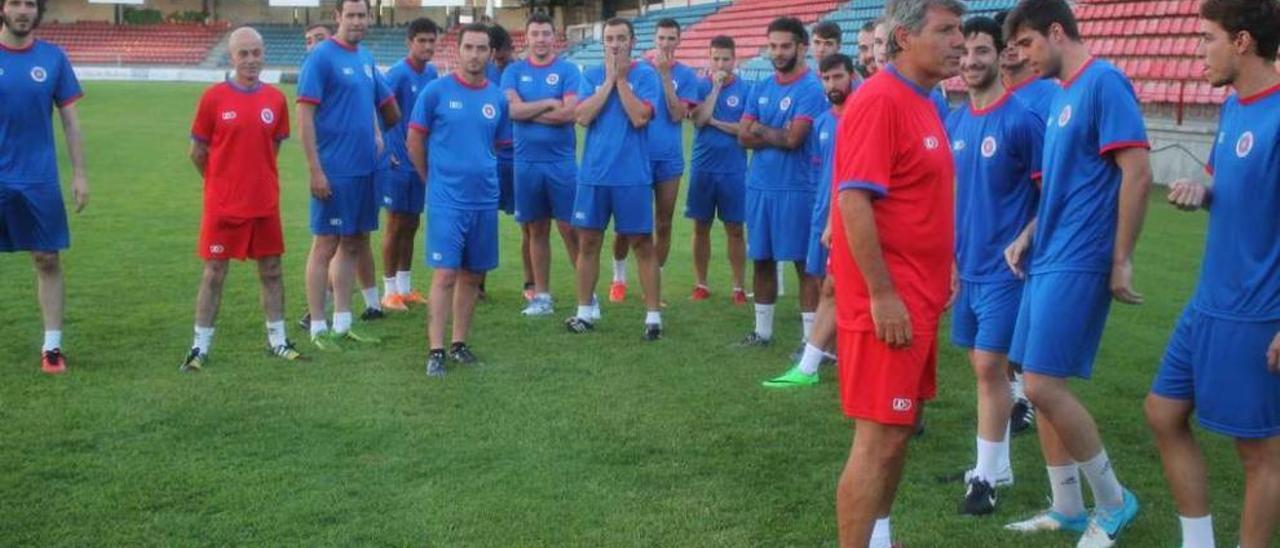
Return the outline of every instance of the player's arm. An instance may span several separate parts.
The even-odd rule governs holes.
[[[65,138],[69,159],[71,163],[73,173],[72,180],[72,192],[77,214],[87,206],[89,195],[89,191],[85,166],[83,139],[78,118],[78,111],[74,103],[67,103],[59,108],[60,118]]]
[[[757,126],[763,126],[755,118],[744,118],[739,124],[738,140],[740,145],[748,149],[757,149],[765,147],[766,144],[757,131]]]
[[[553,99],[547,99],[527,102],[522,100],[519,95],[515,90],[510,89],[504,92],[509,104],[511,119],[518,121],[529,121],[555,109],[559,103]]]
[[[540,115],[534,119],[535,122],[550,125],[562,125],[574,123],[576,116],[576,108],[578,103],[576,94],[565,94],[557,104],[556,108]]]
[[[1007,265],[1013,274],[1020,279],[1025,278],[1026,274],[1022,264],[1031,245],[1036,227],[1036,219],[1033,217],[1014,240],[1004,249],[1004,256]]]
[[[192,139],[189,153],[189,157],[199,174],[204,177],[207,165],[209,153],[208,144],[197,139]],[[279,144],[277,141],[276,147],[278,151]]]
[[[722,87],[713,83],[703,100],[692,112],[692,119],[695,126],[700,129],[710,124],[714,120],[713,116],[715,107],[718,102],[718,97]]]
[[[727,122],[719,120],[713,118],[709,121],[708,125],[717,129],[730,135],[738,135],[740,131],[740,123],[736,122]]]
[[[590,126],[603,108],[609,96],[612,92],[616,82],[611,74],[601,85],[600,88],[593,93],[585,100],[578,103],[575,112],[576,123],[584,127]]]
[[[660,79],[661,91],[665,99],[667,107],[667,114],[670,120],[674,123],[678,123],[688,116],[688,111],[687,107],[681,98],[677,94],[670,66],[664,72],[660,69]]]
[[[759,136],[764,146],[793,150],[804,144],[812,126],[811,120],[804,118],[794,118],[786,128],[782,129],[772,128],[758,123],[753,126],[753,132]]]
[[[875,221],[871,192],[864,189],[854,188],[839,191],[838,206],[843,224],[844,234],[852,256],[866,283],[871,300],[871,309],[877,338],[893,347],[905,347],[911,343],[912,333],[910,320],[907,309],[896,291],[884,259]]]
[[[1167,199],[1169,203],[1179,210],[1188,211],[1196,211],[1202,209],[1209,209],[1212,202],[1212,186],[1202,184],[1186,179],[1180,179],[1171,183]]]
[[[1111,280],[1111,289],[1116,299],[1126,304],[1140,304],[1143,299],[1142,295],[1133,290],[1132,283],[1133,268],[1132,256],[1141,231],[1147,204],[1147,198],[1152,180],[1149,152],[1145,147],[1131,147],[1114,151],[1114,159],[1122,172]]]
[[[319,199],[327,199],[331,193],[327,179],[318,157],[315,121],[316,104],[310,102],[300,101],[297,106],[298,129],[300,133],[300,140],[309,171],[310,188],[313,196]]]
[[[402,119],[402,114],[396,101],[394,95],[388,95],[378,106],[378,112],[385,127],[389,128],[394,126]]]
[[[634,128],[641,128],[647,125],[654,115],[654,108],[639,97],[629,82],[623,81],[619,81],[616,85],[621,104],[631,123]]]
[[[409,158],[419,177],[424,182],[428,180],[428,169],[426,143],[426,134],[422,129],[415,127],[411,127],[408,132],[406,142],[406,146]]]

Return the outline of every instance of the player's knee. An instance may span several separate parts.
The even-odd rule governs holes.
[[[1061,388],[1055,385],[1051,380],[1041,378],[1035,375],[1030,375],[1026,377],[1024,386],[1026,396],[1035,406],[1040,408],[1051,407],[1060,393]]]
[[[280,281],[283,276],[281,261],[277,258],[273,259],[265,259],[259,262],[259,277],[263,283]]]
[[[695,236],[700,238],[707,239],[710,237],[710,233],[712,226],[710,222],[697,221],[695,224]]]
[[[432,282],[434,285],[438,285],[446,289],[450,289],[454,287],[458,280],[458,271],[453,269],[448,269],[438,268],[433,271],[432,278]]]
[[[228,263],[225,261],[206,261],[203,274],[205,285],[212,287],[221,287],[225,279],[228,269]]]
[[[1280,436],[1260,439],[1236,439],[1237,450],[1247,477],[1251,481],[1257,481],[1265,478],[1275,480],[1280,478]]]
[[[550,233],[550,221],[543,220],[525,224],[527,232],[530,238],[546,239]]]
[[[60,261],[58,253],[42,252],[32,252],[33,262],[36,270],[42,275],[55,275],[60,273]]]
[[[1005,369],[1003,366],[1003,361],[993,356],[975,356],[973,364],[976,378],[979,384],[985,387],[1004,387],[1007,391],[1008,387],[1008,380]]]

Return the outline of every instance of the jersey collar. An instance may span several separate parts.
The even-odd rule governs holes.
[[[1012,95],[1014,90],[1006,89],[1004,93],[995,101],[981,109],[974,108],[972,102],[970,102],[968,107],[972,115],[977,116],[984,116],[996,110],[1005,104]]]
[[[788,78],[784,78],[775,71],[774,76],[776,83],[780,85],[789,85],[799,80],[809,73],[809,69],[806,64],[805,69]]]
[[[232,89],[238,92],[248,94],[256,93],[263,85],[260,80],[251,87],[246,88],[237,83],[233,77],[228,77],[226,80],[226,84]]]
[[[923,98],[929,98],[931,92],[912,81],[901,74],[893,63],[887,63],[884,70],[914,91]]]
[[[26,53],[32,51],[37,41],[36,39],[32,39],[29,44],[24,47],[18,48],[12,48],[0,43],[0,50],[9,53]]]
[[[1256,93],[1248,97],[1242,97],[1237,100],[1242,104],[1247,106],[1275,93],[1280,92],[1280,83],[1272,87]]]
[[[543,68],[552,65],[558,58],[557,54],[552,54],[546,63],[541,63],[537,62],[535,58],[531,54],[527,59],[531,66],[539,68]]]
[[[1033,75],[1020,82],[1015,84],[1007,88],[1008,93],[1013,93],[1018,91],[1028,86],[1035,81],[1042,78],[1038,75]]]
[[[351,51],[357,51],[357,45],[349,44],[335,36],[330,38],[334,43],[346,50]]]
[[[455,81],[466,88],[476,90],[480,90],[486,88],[488,83],[487,80],[482,80],[478,85],[474,85],[469,83],[465,80],[455,71],[452,75]]]
[[[405,61],[408,66],[416,73],[420,75],[424,72],[426,67],[426,63],[419,64],[410,56],[406,56]]]
[[[1082,75],[1083,75],[1096,59],[1097,58],[1090,56],[1072,76],[1061,81],[1061,86],[1064,90],[1068,88]]]

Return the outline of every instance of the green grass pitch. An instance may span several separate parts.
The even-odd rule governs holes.
[[[70,374],[52,379],[37,372],[41,330],[29,257],[12,253],[0,260],[0,545],[32,545],[804,546],[835,546],[834,487],[850,442],[850,423],[840,414],[832,370],[816,390],[767,392],[758,383],[781,370],[801,331],[792,272],[777,317],[779,344],[759,352],[727,348],[753,325],[751,309],[729,304],[729,278],[718,228],[713,257],[712,302],[691,303],[690,224],[680,218],[666,275],[667,337],[657,344],[641,344],[642,310],[634,296],[624,305],[604,304],[604,320],[591,337],[566,334],[560,320],[571,311],[570,273],[556,244],[553,288],[560,303],[556,318],[522,319],[517,227],[506,217],[502,222],[502,265],[489,280],[490,299],[480,305],[471,343],[486,364],[433,382],[425,378],[424,310],[418,309],[363,328],[386,339],[380,347],[322,356],[302,366],[268,359],[253,265],[232,266],[209,365],[202,375],[182,376],[176,369],[190,344],[195,290],[201,266],[195,255],[201,184],[186,157],[191,116],[202,85],[89,83],[82,112],[92,193],[89,209],[71,219],[73,245],[64,256],[68,299],[66,337]],[[1196,279],[1205,217],[1174,212],[1155,195],[1137,257],[1137,283],[1148,302],[1140,307],[1113,306],[1094,381],[1075,385],[1094,413],[1121,478],[1142,499],[1142,515],[1122,542],[1128,546],[1174,546],[1179,540],[1176,516],[1141,408],[1169,332]],[[974,382],[963,353],[943,344],[939,366],[940,398],[928,406],[928,432],[913,447],[893,517],[896,537],[910,546],[1071,546],[1069,536],[1018,537],[999,526],[1043,507],[1048,490],[1034,434],[1014,439],[1015,486],[1004,492],[998,515],[980,520],[956,515],[962,486],[939,484],[935,478],[970,464],[974,445]],[[293,322],[303,307],[303,268],[307,247],[307,183],[297,136],[281,152],[289,329],[303,351],[312,350]],[[1228,440],[1204,434],[1219,541],[1234,545],[1242,488],[1241,471]],[[414,283],[425,290],[428,274],[418,254]]]

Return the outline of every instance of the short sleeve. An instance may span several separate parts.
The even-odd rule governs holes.
[[[208,144],[212,139],[216,121],[214,117],[216,109],[212,97],[215,86],[205,91],[202,95],[198,103],[195,116],[192,123],[191,132],[191,139]]]
[[[282,93],[277,92],[277,97],[276,105],[278,113],[278,120],[274,137],[277,142],[288,139],[290,132],[290,120],[287,105],[287,100]]]
[[[316,51],[308,55],[300,71],[297,89],[297,102],[309,103],[319,105],[324,100],[325,82],[328,70],[328,63],[321,51]]]
[[[759,99],[759,95],[764,86],[759,84],[751,86],[748,92],[743,116],[741,120],[757,120],[759,116],[759,111],[758,107]]]
[[[1096,119],[1099,150],[1099,154],[1103,155],[1125,148],[1149,148],[1145,124],[1136,95],[1130,82],[1119,73],[1114,71],[1106,71],[1099,76],[1097,86],[1093,91],[1093,107],[1096,111]]]
[[[1019,154],[1027,167],[1032,180],[1040,180],[1042,176],[1042,161],[1044,137],[1046,126],[1042,119],[1028,107],[1018,121],[1017,140],[1019,148]]]
[[[640,100],[651,107],[658,102],[661,91],[657,74],[654,70],[633,70],[629,79],[635,94]]]
[[[700,103],[706,100],[709,95],[712,88],[712,83],[710,78],[702,78],[697,81],[696,94],[697,101]]]
[[[792,120],[806,120],[811,122],[817,119],[828,107],[828,103],[826,98],[822,91],[821,85],[816,83],[812,85],[806,85],[804,91],[796,99],[796,105],[792,116]]]
[[[509,91],[517,91],[518,76],[516,75],[518,64],[513,64],[503,71],[499,84],[499,89],[504,92]]]
[[[55,90],[54,99],[59,108],[64,107],[75,102],[84,95],[72,66],[64,52],[59,51],[59,62],[58,79]]]
[[[947,120],[951,112],[950,106],[944,92],[941,87],[937,87],[930,94],[930,100],[933,102],[941,120]]]
[[[562,72],[562,78],[564,82],[563,89],[563,96],[576,96],[580,95],[580,89],[581,83],[584,79],[580,71],[576,65],[571,64],[567,64]]]
[[[593,82],[593,75],[591,71],[584,71],[578,89],[578,95],[580,100],[585,100],[591,97],[595,94],[597,82]]]
[[[395,96],[386,79],[381,72],[375,69],[373,72],[373,78],[375,93],[375,99],[376,105],[380,107],[390,102],[395,100]],[[372,57],[370,61],[372,64]]]
[[[686,103],[695,105],[702,100],[699,93],[700,84],[697,77],[693,70],[685,66],[684,70],[679,71],[677,93],[678,98]]]
[[[838,191],[857,190],[867,190],[879,198],[889,194],[897,133],[894,126],[898,118],[898,113],[891,101],[881,95],[861,100],[855,99],[839,123],[835,153],[834,183]]]
[[[410,119],[409,128],[420,133],[428,134],[432,128],[434,113],[439,100],[438,95],[439,86],[430,85],[419,94],[415,103]]]

